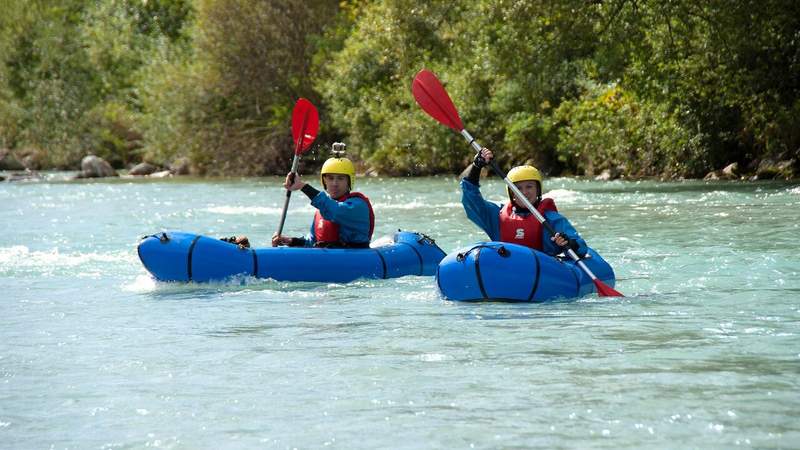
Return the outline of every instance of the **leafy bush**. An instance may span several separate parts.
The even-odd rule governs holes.
[[[105,157],[118,167],[132,162],[139,157],[135,151],[140,144],[141,134],[136,128],[136,114],[140,111],[135,83],[137,71],[147,59],[155,43],[164,38],[164,33],[155,31],[154,24],[163,24],[167,33],[174,33],[186,17],[187,6],[184,0],[155,0],[140,3],[121,0],[47,2],[42,0],[29,2],[26,8],[12,8],[4,12],[4,22],[10,26],[0,37],[0,48],[7,50],[3,55],[4,82],[0,89],[0,134],[8,146],[35,150],[42,155],[44,167],[76,168],[84,154],[92,153]]]
[[[699,176],[733,161],[752,170],[765,160],[800,162],[800,3],[794,0],[690,1],[478,0],[454,2],[419,2],[415,0],[147,0],[7,1],[0,16],[0,147],[36,156],[44,167],[75,167],[83,154],[95,152],[120,167],[143,158],[162,164],[188,155],[199,172],[233,174],[283,173],[291,157],[290,112],[297,97],[311,98],[322,113],[318,149],[335,140],[346,140],[356,161],[388,174],[411,175],[460,171],[472,157],[460,136],[433,122],[417,107],[410,93],[411,79],[423,67],[440,75],[470,132],[495,151],[499,163],[506,167],[527,161],[554,175],[562,171],[590,174],[606,168],[621,169],[627,176]],[[312,166],[325,159],[326,150],[306,159]]]
[[[141,121],[145,134],[145,155],[164,164],[179,156],[188,156],[198,173],[254,175],[268,173],[284,173],[292,156],[290,128],[292,105],[301,96],[316,100],[309,76],[313,37],[320,32],[327,18],[334,14],[338,3],[331,1],[296,2],[287,0],[267,0],[256,2],[240,0],[205,0],[199,2],[191,32],[191,45],[186,47],[175,46],[159,49],[149,64],[140,71],[143,115]]]
[[[586,93],[577,99],[563,102],[555,112],[555,117],[560,120],[558,150],[559,159],[570,169],[588,175],[593,175],[605,169],[635,177],[665,175],[674,177],[695,174],[704,169],[700,144],[703,136],[693,135],[683,128],[675,117],[661,105],[652,105],[637,100],[633,94],[614,84],[608,85],[586,82]]]

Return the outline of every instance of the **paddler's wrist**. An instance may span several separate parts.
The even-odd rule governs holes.
[[[463,178],[465,179],[474,185],[479,186],[479,184],[481,169],[474,164],[470,164],[468,168],[466,176]]]
[[[319,193],[319,191],[310,185],[306,183],[300,190],[310,199],[313,200]]]

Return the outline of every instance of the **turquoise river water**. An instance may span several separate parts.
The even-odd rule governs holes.
[[[46,182],[0,184],[0,449],[133,448],[234,449],[267,448],[608,448],[800,448],[800,278],[798,274],[800,187],[797,183],[601,182],[561,178],[546,180],[546,190],[579,231],[615,267],[623,299],[594,297],[545,304],[455,303],[440,299],[432,276],[357,282],[348,285],[244,280],[223,284],[161,284],[151,280],[134,251],[140,237],[168,228],[220,236],[247,234],[255,246],[265,246],[277,225],[284,197],[279,179],[59,181],[57,173]],[[376,238],[400,228],[427,233],[447,252],[485,238],[465,217],[454,177],[358,180],[358,188],[372,198],[377,216]],[[292,198],[286,230],[295,236],[307,231],[313,210],[303,194]],[[482,182],[487,198],[502,201],[504,189],[498,180]]]

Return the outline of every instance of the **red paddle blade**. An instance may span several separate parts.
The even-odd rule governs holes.
[[[595,278],[594,283],[597,289],[598,294],[602,297],[624,297],[624,295],[601,281]]]
[[[316,138],[319,126],[318,111],[311,102],[304,98],[299,98],[295,104],[292,115],[292,131],[293,139],[296,145],[294,154],[299,155],[308,150],[313,142]]]
[[[424,111],[436,120],[458,132],[463,131],[463,125],[458,113],[452,101],[447,92],[438,79],[432,72],[426,69],[421,69],[415,77],[412,84],[412,93],[416,101]]]

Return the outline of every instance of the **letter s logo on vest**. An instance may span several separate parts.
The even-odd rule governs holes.
[[[515,239],[519,239],[521,240],[525,238],[524,228],[517,228],[516,231]]]

